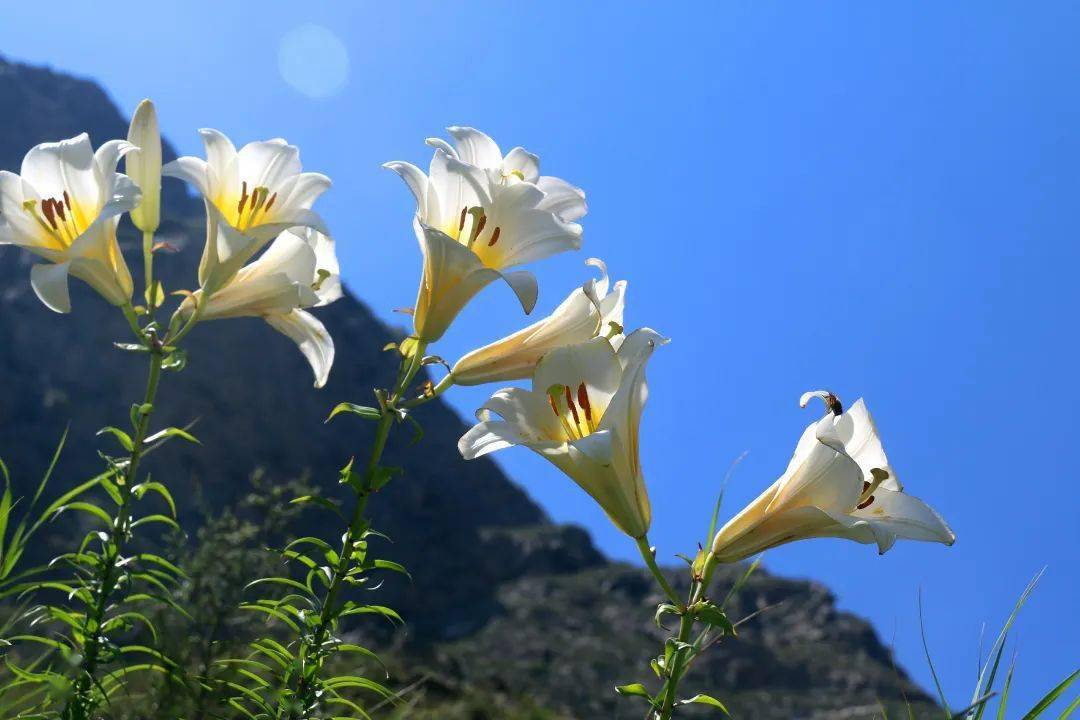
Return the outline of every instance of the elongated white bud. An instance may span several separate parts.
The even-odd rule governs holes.
[[[130,214],[133,222],[142,232],[154,233],[160,224],[160,200],[162,157],[162,150],[159,126],[156,111],[152,102],[148,99],[141,102],[133,115],[129,129],[128,141],[137,147],[138,151],[130,153],[125,159],[126,174],[139,186],[142,192],[142,201]]]

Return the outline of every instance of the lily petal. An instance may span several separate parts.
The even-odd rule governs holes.
[[[49,309],[59,313],[69,313],[71,309],[68,280],[70,263],[66,262],[57,264],[45,263],[32,265],[30,275],[32,288],[37,296]]]
[[[399,175],[407,185],[416,202],[418,216],[426,217],[426,201],[428,182],[427,176],[417,167],[411,163],[398,161],[384,163],[382,167],[391,170]]]
[[[424,257],[424,267],[414,315],[414,326],[417,336],[426,342],[433,342],[439,339],[467,303],[481,290],[500,276],[498,271],[486,267],[472,251],[438,230],[418,224],[417,233]]]
[[[540,176],[539,157],[519,146],[512,149],[501,162],[502,171],[505,175],[515,172],[520,173],[523,181],[535,184]]]
[[[584,191],[559,178],[547,176],[543,176],[537,179],[537,187],[546,195],[537,207],[543,210],[554,213],[566,222],[574,222],[586,215],[588,210]]]
[[[303,310],[297,309],[286,315],[273,315],[266,317],[266,321],[274,328],[294,341],[311,366],[315,376],[315,387],[320,388],[324,386],[328,378],[334,360],[335,350],[333,340],[323,324],[311,314]]]
[[[500,168],[503,160],[502,153],[495,141],[484,133],[471,127],[452,126],[446,130],[454,138],[457,156],[461,161],[483,169]]]
[[[88,135],[83,133],[75,137],[57,142],[42,143],[33,148],[25,155],[19,175],[43,197],[61,197],[64,192],[81,203],[97,209],[101,201],[96,163]]]
[[[171,177],[190,183],[203,197],[211,197],[211,190],[209,181],[210,169],[208,164],[205,160],[191,156],[184,156],[165,164],[162,168],[162,176]]]

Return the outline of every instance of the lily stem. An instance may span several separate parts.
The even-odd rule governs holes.
[[[153,270],[153,243],[154,233],[151,231],[143,231],[143,249],[145,293],[147,316],[152,319],[159,298],[156,297],[155,284]]]
[[[141,458],[145,450],[145,442],[161,375],[163,358],[159,348],[151,346],[148,379],[126,467],[121,474],[115,475],[120,501],[112,525],[107,547],[103,549],[104,553],[94,591],[94,600],[91,612],[87,614],[83,624],[84,650],[74,691],[61,715],[66,720],[89,720],[96,705],[93,696],[94,687],[98,685],[97,672],[104,640],[105,616],[119,578],[118,572],[130,535],[131,507],[133,498],[132,487],[136,479]]]
[[[718,562],[716,556],[710,552],[705,558],[700,574],[693,578],[688,601],[683,612],[676,641],[678,645],[668,672],[668,677],[661,690],[663,698],[656,719],[661,720],[670,720],[674,713],[678,685],[693,659],[696,647],[687,647],[695,624],[695,616],[690,609],[704,598]]]
[[[683,606],[679,597],[658,566],[655,559],[655,553],[648,541],[647,536],[643,536],[634,539],[645,563],[660,586],[668,598],[676,607],[681,609]]]
[[[318,675],[323,661],[329,653],[322,647],[339,614],[338,596],[353,567],[354,551],[369,527],[366,517],[368,504],[375,487],[375,481],[389,436],[398,412],[396,404],[420,369],[423,346],[419,346],[414,355],[401,360],[394,389],[389,398],[383,403],[370,454],[363,474],[361,487],[357,491],[357,500],[350,517],[348,528],[343,538],[338,563],[333,570],[329,586],[323,599],[318,623],[309,641],[305,641],[299,654],[302,662],[295,700],[291,705],[286,716],[290,720],[302,720],[312,717],[318,688]]]

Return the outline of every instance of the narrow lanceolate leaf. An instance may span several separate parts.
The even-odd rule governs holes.
[[[705,603],[696,610],[696,615],[698,619],[712,626],[721,628],[725,634],[734,636],[736,634],[734,626],[723,611],[718,607],[709,603]]]
[[[724,705],[717,699],[707,695],[699,694],[691,698],[677,702],[679,705],[694,704],[699,704],[717,708],[725,714],[730,716],[730,714]]]
[[[144,495],[148,492],[154,492],[161,496],[167,503],[174,519],[177,516],[175,503],[168,489],[161,483],[148,480],[135,486],[132,490],[136,497],[141,500]]]
[[[653,703],[653,699],[645,687],[640,683],[635,683],[619,686],[615,686],[615,691],[620,695],[630,697],[641,697],[645,699],[650,703]]]
[[[183,429],[175,427],[168,427],[152,435],[145,440],[145,444],[150,445],[160,442],[173,437],[177,437],[186,441],[196,444],[202,444],[197,438],[187,431]]]
[[[1071,674],[1044,696],[1023,718],[1023,720],[1034,720],[1040,717],[1044,711],[1058,699],[1080,675],[1080,668]],[[1075,700],[1061,717],[1065,718],[1077,708]]]
[[[127,433],[120,429],[112,426],[107,426],[98,431],[96,434],[100,436],[108,434],[114,436],[125,450],[129,452],[133,450],[133,442],[131,438]]]
[[[78,511],[90,514],[103,521],[106,527],[110,527],[113,521],[110,515],[100,508],[93,504],[88,502],[76,501],[60,507],[55,512],[54,517],[58,516],[67,511]]]
[[[324,422],[328,422],[338,415],[344,413],[354,414],[366,419],[378,421],[381,417],[380,411],[374,408],[346,402],[342,402],[335,406]]]

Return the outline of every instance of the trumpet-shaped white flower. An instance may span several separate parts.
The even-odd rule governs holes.
[[[213,129],[204,129],[200,131],[206,151],[206,160],[189,156],[179,158],[163,167],[163,174],[185,180],[197,188],[206,201],[208,214],[208,235],[199,269],[200,284],[211,289],[221,286],[274,237],[283,231],[295,227],[308,227],[328,233],[320,216],[311,209],[314,202],[330,185],[330,179],[320,173],[302,172],[298,148],[280,139],[248,143],[238,151],[225,135]],[[218,230],[223,225],[239,232],[225,234]]]
[[[439,339],[466,303],[491,282],[501,277],[512,287],[527,314],[532,310],[537,298],[536,278],[528,271],[503,272],[507,269],[580,247],[582,228],[574,221],[585,214],[584,194],[563,181],[539,176],[537,158],[517,148],[504,159],[490,138],[469,128],[450,128],[459,144],[457,149],[442,141],[429,141],[438,146],[427,175],[411,163],[391,162],[384,166],[395,171],[405,180],[417,203],[415,229],[425,261],[414,316],[415,333],[421,341],[431,342]],[[494,163],[497,154],[498,163],[489,167],[469,162]]]
[[[333,341],[323,324],[304,309],[327,305],[342,296],[338,262],[331,238],[311,228],[298,228],[282,232],[258,259],[243,267],[223,286],[207,297],[205,290],[196,291],[181,305],[181,317],[191,316],[197,303],[205,302],[200,319],[206,320],[253,316],[263,318],[274,328],[294,341],[311,365],[315,375],[315,387],[323,387],[328,377],[335,353]],[[220,229],[223,234],[237,232],[226,225]]]
[[[880,553],[886,552],[900,538],[953,544],[955,536],[941,517],[924,502],[903,492],[903,488],[885,456],[874,422],[861,398],[845,413],[832,393],[817,391],[805,394],[800,402],[804,406],[813,397],[823,398],[829,411],[825,417],[807,427],[784,474],[767,490],[731,520],[715,535],[712,550],[721,562],[733,562],[795,540],[818,537],[842,537],[866,544],[877,543]]]
[[[651,329],[639,329],[627,337],[617,353],[603,336],[580,344],[556,348],[545,355],[536,368],[532,381],[533,389],[507,388],[498,391],[477,412],[478,423],[459,440],[459,451],[468,460],[513,445],[525,445],[550,461],[593,497],[619,529],[634,538],[644,537],[651,523],[651,510],[639,458],[639,423],[648,394],[645,376],[646,364],[656,346],[668,342]]]
[[[120,215],[137,206],[140,196],[139,189],[128,177],[116,171],[118,161],[134,147],[125,141],[116,140],[105,143],[95,152],[86,133],[70,139],[37,145],[24,156],[19,175],[0,170],[0,244],[14,244],[41,256],[47,263],[34,265],[31,270],[31,283],[39,299],[52,310],[65,313],[71,310],[68,282],[69,275],[84,281],[113,305],[129,303],[133,292],[132,278],[116,241],[116,228]]]
[[[586,263],[600,269],[602,278],[588,281],[583,287],[574,290],[549,316],[500,340],[466,354],[453,366],[451,374],[453,382],[459,385],[474,385],[498,381],[509,381],[530,377],[541,358],[552,349],[585,342],[601,334],[609,335],[613,346],[617,351],[623,340],[622,330],[625,301],[626,281],[619,281],[610,286],[606,267],[602,261],[592,258]]]

